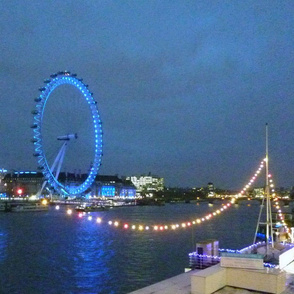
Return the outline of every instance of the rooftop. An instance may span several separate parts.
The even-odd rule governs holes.
[[[138,290],[134,291],[128,294],[191,294],[191,275],[200,270],[194,270],[176,276],[157,283]],[[286,286],[286,290],[282,294],[294,294],[294,261],[292,263],[283,269],[287,272],[286,279],[287,277]],[[222,289],[215,292],[214,294],[260,294],[265,292],[257,292],[251,291],[244,289],[240,289],[227,286]]]

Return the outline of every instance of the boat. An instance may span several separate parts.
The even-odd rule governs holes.
[[[100,211],[104,211],[109,210],[109,207],[104,206],[100,205],[80,205],[75,208],[75,210],[78,212],[89,212]]]
[[[10,203],[6,202],[4,203],[0,203],[0,212],[7,212],[11,211],[11,207]]]
[[[48,211],[48,205],[45,205],[41,203],[18,203],[14,204],[11,204],[10,211],[13,212],[24,212],[41,211]]]

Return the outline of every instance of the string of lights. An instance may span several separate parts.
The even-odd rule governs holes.
[[[285,221],[285,218],[280,205],[278,196],[276,194],[274,187],[275,187],[273,182],[273,178],[271,174],[268,175],[269,179],[269,183],[271,195],[273,199],[274,204],[273,205],[275,208],[280,221],[281,225],[284,226],[286,233],[290,234],[290,230],[287,225]]]
[[[265,159],[261,161],[261,162],[258,168],[247,184],[243,188],[238,194],[232,197],[230,201],[222,205],[222,207],[213,211],[202,217],[199,217],[193,220],[173,223],[169,224],[154,224],[156,225],[130,223],[125,221],[117,220],[111,220],[105,221],[100,217],[95,218],[98,224],[106,224],[116,228],[120,228],[125,230],[138,231],[150,231],[150,230],[154,231],[161,232],[169,230],[175,230],[188,228],[194,225],[199,225],[214,218],[219,215],[226,211],[234,203],[238,197],[244,197],[246,192],[256,180],[260,174],[264,166]],[[80,213],[77,215],[81,218],[86,216],[89,221],[94,219],[92,216],[85,213]],[[70,215],[73,211],[69,208],[66,212]]]

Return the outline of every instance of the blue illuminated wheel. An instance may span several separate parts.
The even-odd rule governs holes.
[[[96,176],[101,165],[102,149],[102,131],[101,122],[96,102],[93,97],[93,93],[90,92],[87,85],[82,82],[82,79],[78,79],[75,74],[65,71],[50,76],[50,79],[45,80],[45,86],[40,88],[41,94],[35,99],[36,105],[33,111],[34,118],[32,127],[34,136],[32,140],[35,151],[34,155],[37,159],[38,163],[38,167],[43,173],[45,180],[56,193],[68,196],[79,195],[88,191]],[[65,145],[70,144],[66,152],[64,150],[61,156],[61,139]],[[65,158],[56,163],[57,156]],[[53,169],[57,164],[58,172]],[[71,178],[67,175],[74,175],[75,179]],[[72,139],[73,142],[67,142]]]

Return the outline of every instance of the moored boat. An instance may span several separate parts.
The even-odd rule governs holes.
[[[89,212],[100,211],[104,211],[109,210],[109,207],[98,205],[80,205],[75,208],[75,210],[78,212]]]
[[[16,203],[18,204],[13,204],[12,203],[10,212],[24,212],[41,211],[47,211],[48,209],[48,205],[45,205],[41,203]]]

